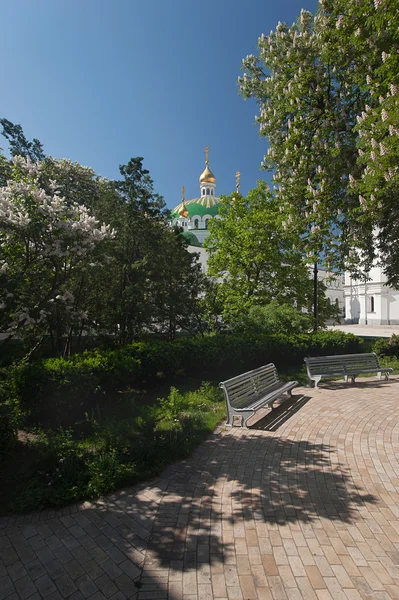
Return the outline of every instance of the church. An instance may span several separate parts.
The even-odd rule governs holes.
[[[173,226],[177,225],[183,230],[183,234],[189,242],[188,251],[198,253],[203,273],[207,271],[207,251],[202,246],[205,239],[209,234],[208,226],[210,219],[216,218],[220,218],[218,215],[220,200],[216,195],[216,178],[209,167],[209,147],[207,146],[205,150],[205,168],[199,178],[200,196],[196,198],[186,201],[184,196],[185,192],[184,186],[182,189],[182,200],[171,212],[171,223]]]
[[[182,190],[182,200],[171,212],[171,225],[180,227],[189,244],[187,248],[189,252],[198,253],[203,273],[206,273],[208,253],[202,245],[209,233],[208,225],[210,220],[214,218],[221,218],[218,214],[220,201],[216,194],[216,178],[209,166],[209,147],[205,148],[205,168],[199,178],[199,185],[200,193],[199,197],[186,201],[184,186]],[[340,308],[340,314],[344,315],[345,304],[343,286],[343,276],[338,275],[332,280],[324,269],[318,269],[318,279],[328,278],[326,295],[330,302]],[[240,185],[240,173],[236,171],[236,189],[239,193]]]

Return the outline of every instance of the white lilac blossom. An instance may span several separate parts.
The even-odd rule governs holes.
[[[6,185],[0,188],[0,255],[3,259],[0,265],[0,274],[2,281],[0,292],[0,303],[4,308],[10,320],[5,324],[7,331],[12,332],[28,325],[36,325],[46,318],[47,313],[39,303],[51,305],[55,300],[64,302],[66,309],[75,301],[71,291],[61,291],[53,297],[47,297],[44,290],[40,301],[40,289],[36,293],[35,305],[28,308],[20,305],[17,283],[22,270],[25,275],[31,266],[37,272],[47,273],[48,278],[52,279],[62,273],[61,281],[64,285],[75,269],[84,267],[97,245],[104,240],[114,237],[115,233],[109,226],[99,223],[84,205],[68,202],[58,194],[57,181],[51,180],[46,190],[38,184],[41,165],[33,162],[28,158],[18,156],[13,158],[13,175]],[[61,166],[68,167],[68,161],[60,161]]]

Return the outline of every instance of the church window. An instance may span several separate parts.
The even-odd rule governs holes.
[[[211,194],[210,193],[210,189],[208,187],[206,191],[207,195]]]
[[[194,225],[195,229],[198,229],[199,223],[198,219],[195,219],[194,221]]]
[[[205,188],[203,188],[202,191],[202,195],[205,195]]]
[[[370,312],[375,312],[375,301],[374,296],[370,296],[369,300],[370,302]]]
[[[211,190],[211,194],[213,197],[214,193],[214,191],[212,188]]]
[[[208,229],[208,225],[209,219],[206,219],[205,222],[205,229]]]

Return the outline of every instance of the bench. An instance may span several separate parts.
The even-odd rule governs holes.
[[[284,383],[280,381],[274,364],[269,364],[222,382],[218,385],[223,389],[225,397],[227,410],[227,426],[233,426],[235,417],[239,417],[241,425],[247,428],[247,420],[254,415],[256,411],[263,407],[267,406],[273,409],[273,402],[283,394],[287,393],[292,396],[291,391],[298,384],[297,380]]]
[[[378,356],[374,353],[363,353],[361,354],[354,354],[326,356],[312,357],[304,359],[306,364],[309,384],[311,386],[313,380],[315,384],[316,389],[322,377],[344,377],[346,382],[350,376],[354,384],[358,374],[377,373],[380,380],[383,372],[387,381],[393,368],[384,368],[379,365]]]

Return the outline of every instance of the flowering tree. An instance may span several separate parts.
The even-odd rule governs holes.
[[[259,123],[261,135],[267,137],[270,146],[262,167],[274,170],[274,185],[287,231],[293,229],[300,233],[303,246],[311,257],[322,254],[328,266],[350,266],[353,270],[368,269],[378,248],[391,284],[399,282],[399,247],[392,248],[392,239],[399,240],[399,236],[392,229],[392,209],[398,190],[398,135],[399,131],[398,86],[398,17],[396,1],[392,0],[323,0],[315,16],[303,10],[297,22],[290,26],[279,23],[275,31],[259,39],[259,56],[247,56],[243,61],[245,72],[239,81],[241,93],[245,98],[255,97],[261,112],[256,118]]]
[[[59,194],[56,181],[50,181],[47,190],[40,186],[39,181],[42,164],[33,162],[29,158],[17,157],[12,160],[12,174],[6,185],[0,188],[0,329],[11,337],[16,334],[20,335],[46,333],[51,329],[50,324],[55,312],[61,310],[68,315],[69,323],[77,316],[74,295],[69,288],[69,284],[79,271],[86,268],[95,261],[99,245],[106,239],[115,236],[109,226],[99,224],[86,207],[75,202],[68,202]]]
[[[40,141],[27,141],[20,126],[2,119],[3,133],[10,143],[10,151],[17,145],[24,156],[9,161],[0,153],[0,193],[3,200],[0,221],[0,282],[4,292],[0,296],[0,331],[7,331],[10,339],[15,334],[36,343],[45,334],[49,334],[54,352],[68,354],[74,344],[75,350],[85,333],[110,337],[124,343],[136,338],[144,331],[166,332],[171,339],[178,328],[192,328],[199,318],[198,295],[202,288],[202,278],[195,256],[187,252],[183,239],[168,227],[168,216],[162,197],[155,193],[149,171],[143,167],[142,158],[133,158],[125,165],[120,166],[121,180],[113,181],[98,176],[92,169],[66,159],[58,160],[46,155],[39,163],[32,160],[32,152],[41,152]],[[16,213],[26,222],[15,222]]]

